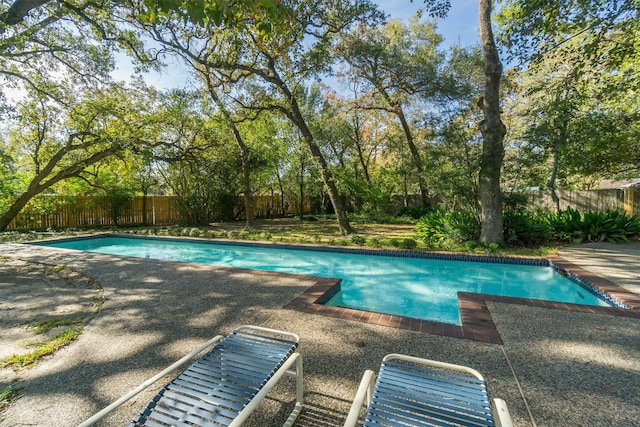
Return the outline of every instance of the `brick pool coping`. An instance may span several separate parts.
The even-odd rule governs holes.
[[[356,309],[328,306],[321,303],[336,291],[341,279],[321,278],[310,276],[304,276],[316,280],[316,284],[284,306],[289,309],[353,321],[431,334],[498,344],[502,344],[502,340],[491,317],[486,301],[498,302],[586,313],[610,315],[634,318],[640,318],[640,297],[624,288],[560,257],[543,258],[564,273],[574,276],[629,308],[603,307],[555,302],[542,300],[463,292],[457,293],[462,326],[393,315],[377,313]],[[529,259],[521,257],[499,257],[502,258]],[[452,253],[452,259],[457,255]],[[443,256],[442,252],[437,255]]]

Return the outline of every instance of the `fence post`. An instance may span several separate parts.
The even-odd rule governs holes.
[[[635,188],[631,186],[629,186],[624,188],[624,209],[625,213],[631,216],[634,215],[634,198]]]

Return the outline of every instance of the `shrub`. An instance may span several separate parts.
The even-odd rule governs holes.
[[[429,213],[430,209],[426,207],[422,206],[407,206],[400,209],[396,214],[397,217],[410,217],[414,219],[419,219]]]
[[[422,240],[428,245],[445,248],[464,243],[465,241],[477,239],[477,237],[480,233],[480,225],[477,219],[471,212],[463,211],[435,210],[420,218],[416,226],[416,234],[417,238]]]
[[[399,248],[413,250],[417,248],[417,243],[414,239],[406,238],[400,242]]]
[[[516,211],[506,210],[503,215],[503,225],[505,242],[511,245],[518,244],[531,246],[542,243],[549,240],[552,236],[552,232],[549,226],[542,221],[539,214],[523,211]]]
[[[259,236],[261,240],[265,240],[268,241],[272,240],[273,237],[272,234],[266,231],[262,232],[261,232]]]
[[[367,239],[365,238],[367,237],[360,235],[356,234],[352,236],[351,237],[351,241],[355,244],[359,246],[361,246],[365,244]]]
[[[550,213],[542,216],[541,221],[548,226],[556,239],[576,243],[587,241],[606,241],[614,243],[628,241],[630,237],[640,235],[640,221],[637,216],[630,216],[616,211],[594,212],[590,211],[581,213],[571,207],[557,213]]]
[[[388,242],[392,247],[399,248],[400,244],[400,240],[396,238],[390,238],[388,241]]]
[[[582,241],[581,235],[582,219],[580,212],[569,207],[567,210],[555,213],[551,213],[541,216],[542,223],[546,225],[553,234],[553,237],[562,241],[573,241],[578,242]]]
[[[382,246],[382,241],[379,236],[372,236],[369,240],[368,238],[369,245],[374,247],[378,248]]]

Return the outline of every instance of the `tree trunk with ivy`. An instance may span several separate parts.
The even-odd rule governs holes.
[[[482,49],[485,62],[485,84],[484,97],[480,100],[479,105],[483,112],[484,118],[480,124],[480,129],[483,139],[483,145],[479,183],[482,223],[480,240],[484,243],[500,243],[504,241],[502,205],[502,199],[500,187],[500,178],[504,152],[503,140],[507,130],[501,119],[500,100],[500,84],[503,68],[500,61],[491,25],[491,18],[492,0],[479,0],[479,26]]]

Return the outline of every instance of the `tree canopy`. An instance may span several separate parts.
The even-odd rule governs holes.
[[[303,206],[311,205],[314,212],[335,214],[341,234],[353,233],[350,213],[384,214],[405,211],[415,204],[421,213],[442,207],[468,210],[482,225],[478,241],[499,243],[503,237],[503,190],[539,186],[551,190],[592,187],[598,179],[638,175],[640,140],[639,9],[637,1],[616,2],[569,0],[554,2],[507,0],[493,17],[491,0],[479,0],[479,42],[473,46],[445,45],[436,27],[451,5],[447,0],[425,1],[423,14],[407,22],[387,21],[373,2],[357,0],[196,0],[101,0],[97,1],[14,0],[0,6],[0,113],[4,119],[0,134],[0,229],[38,193],[93,193],[108,196],[116,207],[133,194],[166,193],[179,196],[182,216],[190,224],[207,224],[214,220],[244,218],[249,228],[254,215],[282,215],[288,203],[303,217]],[[113,71],[121,54],[128,54],[139,70],[185,64],[185,84],[181,90],[157,91],[138,78],[126,83],[113,82]],[[256,206],[253,202],[265,194],[279,203]]]

